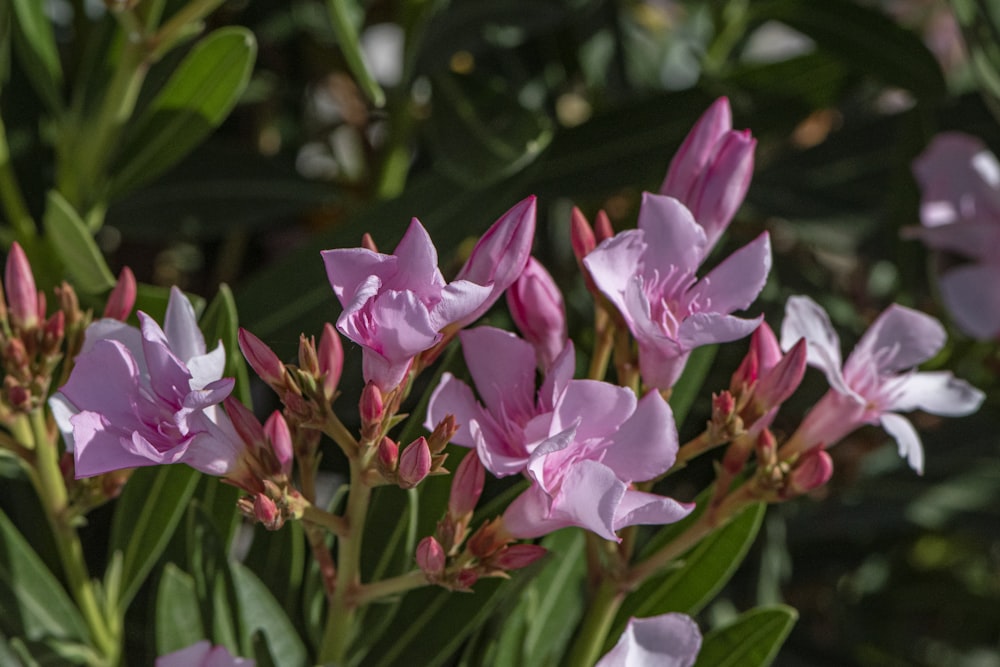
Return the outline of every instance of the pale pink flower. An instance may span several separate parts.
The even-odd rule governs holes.
[[[256,662],[250,659],[235,657],[223,646],[212,646],[208,640],[202,640],[188,647],[157,658],[155,662],[155,667],[254,667]]]
[[[923,313],[895,304],[886,309],[866,331],[845,363],[841,363],[840,340],[825,311],[808,297],[799,296],[788,299],[782,330],[782,346],[787,349],[801,338],[807,341],[808,363],[824,372],[831,388],[806,416],[802,424],[782,450],[785,454],[833,444],[864,424],[879,424],[896,440],[900,453],[918,473],[922,472],[924,456],[919,436],[910,422],[898,413],[919,410],[943,416],[967,415],[977,410],[984,398],[982,392],[945,371],[917,372],[912,368],[937,354],[946,341],[945,331],[937,320]]]
[[[762,319],[741,319],[730,314],[748,308],[764,286],[771,264],[770,241],[766,232],[731,255],[700,280],[695,274],[706,252],[707,241],[705,232],[682,203],[674,198],[644,193],[637,229],[622,232],[602,243],[583,260],[597,286],[620,312],[638,343],[640,371],[645,384],[662,390],[673,386],[683,369],[690,351],[699,346],[735,340],[750,334]]]
[[[668,613],[657,616],[645,618],[631,618],[614,648],[598,661],[595,667],[689,667],[694,664],[701,647],[702,637],[698,626],[689,616],[678,613]]]
[[[752,177],[756,142],[748,130],[736,131],[732,129],[731,112],[727,97],[720,97],[705,112],[685,139],[672,161],[659,193],[678,199],[691,211],[697,223],[703,227],[706,237],[704,253],[708,253],[728,226],[745,197]]]
[[[912,165],[922,191],[921,214],[922,227],[903,230],[906,235],[921,239],[928,247],[948,255],[940,258],[939,282],[942,299],[960,329],[971,336],[981,339],[994,339],[1000,336],[1000,166],[995,157],[979,139],[962,133],[951,132],[938,135]]]
[[[77,477],[85,477],[123,468],[182,462],[207,474],[223,475],[234,469],[243,449],[226,415],[216,406],[230,394],[235,381],[222,377],[226,354],[221,343],[211,352],[206,352],[205,341],[198,328],[193,307],[180,290],[172,288],[163,328],[140,310],[140,329],[106,318],[89,325],[83,345],[67,384],[49,400],[51,408],[69,449],[74,452]]]
[[[540,262],[530,257],[524,270],[507,291],[507,299],[508,307],[515,324],[522,335],[535,349],[539,368],[546,371],[565,347],[568,339],[564,299],[553,279]]]
[[[573,348],[569,344],[556,361],[536,397],[534,352],[529,344],[506,331],[483,327],[461,333],[464,356],[484,405],[477,403],[469,386],[447,375],[431,397],[427,422],[431,425],[450,413],[462,425],[453,440],[456,444],[475,447],[485,467],[498,477],[523,471],[534,484],[510,505],[504,515],[505,526],[512,535],[521,538],[536,537],[570,525],[584,527],[609,540],[617,540],[616,531],[629,525],[672,523],[687,515],[693,508],[675,500],[631,489],[632,482],[654,479],[672,466],[677,452],[677,435],[670,408],[656,391],[640,400],[627,388],[591,380],[572,380]]]
[[[330,283],[344,310],[336,323],[342,334],[363,347],[363,375],[387,393],[401,382],[416,355],[432,347],[442,339],[441,331],[447,327],[461,327],[485,312],[518,276],[528,259],[534,231],[535,201],[532,197],[521,202],[500,218],[482,238],[455,281],[446,283],[437,265],[437,251],[423,226],[415,218],[392,256],[363,248],[326,250],[322,254]]]

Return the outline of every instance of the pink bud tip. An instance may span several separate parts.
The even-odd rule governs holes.
[[[239,347],[247,361],[256,373],[268,384],[272,386],[281,385],[284,381],[285,369],[283,364],[274,352],[261,340],[244,328],[240,328],[238,334]]]
[[[788,486],[792,495],[798,495],[812,491],[826,484],[833,475],[833,462],[829,454],[823,448],[816,448],[807,453],[799,462],[791,473]]]
[[[11,320],[15,327],[22,329],[30,329],[38,325],[39,317],[39,298],[31,267],[26,255],[18,243],[14,241],[8,255],[5,270],[5,278],[7,298]]]
[[[579,208],[574,207],[571,216],[571,227],[570,231],[571,241],[571,246],[577,261],[582,263],[583,258],[587,256],[596,246],[596,240],[594,232],[589,222]]]
[[[784,357],[768,372],[761,379],[755,391],[756,400],[765,410],[779,405],[789,398],[799,386],[804,376],[807,359],[807,345],[805,339],[800,339]]]
[[[430,578],[440,576],[444,571],[446,564],[446,555],[442,546],[433,536],[429,536],[422,539],[418,544],[416,551],[416,561],[419,568]]]
[[[363,424],[377,424],[381,419],[383,414],[384,408],[382,393],[374,381],[369,381],[364,388],[361,395],[359,403],[359,411]]]
[[[361,243],[361,247],[365,249],[369,250],[373,252],[378,252],[378,249],[373,239],[369,233],[365,232],[362,237]]]
[[[290,475],[294,454],[291,433],[288,425],[281,412],[276,410],[267,420],[262,428],[271,444],[271,448],[280,466],[280,472],[286,475]]]
[[[133,273],[130,268],[126,266],[121,271],[117,281],[109,296],[104,313],[104,317],[121,321],[127,320],[135,304],[137,293],[137,284]]]
[[[429,474],[432,463],[432,456],[427,441],[424,437],[420,437],[405,448],[399,457],[398,482],[401,488],[413,488]]]
[[[448,509],[449,514],[455,519],[471,515],[483,491],[485,480],[485,469],[475,451],[470,451],[463,459],[455,471],[452,483]]]
[[[251,450],[256,450],[265,442],[267,435],[257,419],[249,409],[233,396],[228,396],[224,401],[224,408],[232,424],[243,443]]]
[[[278,530],[284,522],[279,510],[273,500],[263,494],[256,494],[254,498],[253,508],[254,516],[263,526],[269,530]]]
[[[713,404],[713,411],[717,414],[724,416],[731,415],[735,409],[735,401],[732,394],[728,391],[722,391],[720,394],[713,396],[712,402]]]
[[[324,395],[328,398],[332,398],[339,384],[343,367],[344,354],[340,336],[331,323],[325,323],[321,334],[319,350],[319,363],[323,378]]]
[[[384,471],[395,471],[397,467],[399,454],[398,449],[398,444],[394,442],[391,438],[384,436],[379,444],[377,452],[380,464]]]
[[[603,209],[598,211],[595,220],[595,237],[598,244],[614,236],[614,230],[607,214]]]
[[[498,555],[494,563],[499,568],[503,570],[514,570],[523,568],[528,566],[535,562],[547,554],[547,550],[541,546],[530,544],[516,544],[503,549]]]

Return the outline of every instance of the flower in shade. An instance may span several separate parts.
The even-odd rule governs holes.
[[[203,640],[185,648],[157,658],[155,662],[155,667],[254,667],[256,662],[250,659],[235,657],[223,646],[212,646],[208,640]]]
[[[922,227],[903,230],[908,236],[921,239],[926,245],[943,254],[939,258],[939,282],[942,299],[960,329],[975,338],[994,339],[1000,336],[1000,165],[995,157],[978,138],[951,131],[937,136],[912,165],[922,191],[921,212]]]
[[[754,151],[756,144],[749,130],[737,131],[732,129],[731,112],[727,97],[720,97],[705,112],[685,139],[672,161],[659,193],[678,199],[691,211],[696,221],[704,230],[707,241],[703,250],[707,254],[728,226],[743,200],[749,187],[754,167]]]
[[[824,372],[831,388],[809,412],[800,426],[782,450],[785,455],[823,445],[830,446],[863,424],[879,424],[896,440],[900,453],[918,473],[923,471],[923,451],[919,436],[910,422],[898,413],[919,410],[943,416],[967,415],[977,410],[984,397],[983,393],[946,371],[918,372],[912,368],[937,354],[946,341],[945,331],[937,320],[923,313],[895,304],[886,309],[869,327],[845,362],[841,363],[840,341],[825,311],[808,297],[799,296],[788,299],[782,330],[782,347],[788,349],[801,338],[806,339],[808,363]]]
[[[505,528],[516,538],[536,537],[567,526],[582,526],[609,540],[617,540],[616,531],[629,525],[672,523],[687,515],[693,507],[672,499],[634,490],[631,483],[655,478],[673,465],[677,450],[677,433],[670,408],[656,391],[638,401],[631,390],[604,382],[572,379],[573,349],[570,344],[555,362],[536,397],[535,390],[535,356],[532,346],[506,331],[485,327],[461,333],[463,353],[484,404],[477,403],[470,387],[448,375],[433,393],[428,409],[428,425],[451,414],[462,426],[452,439],[456,444],[475,447],[485,467],[498,477],[523,472],[533,484],[509,506],[504,515]]]
[[[668,613],[657,616],[645,618],[631,618],[615,646],[596,663],[595,667],[689,667],[694,664],[701,646],[702,638],[698,625],[688,616],[678,613]]]
[[[461,327],[483,314],[519,275],[528,259],[534,232],[535,201],[532,196],[513,207],[486,232],[454,281],[446,283],[437,265],[437,252],[428,234],[415,218],[391,256],[365,248],[325,250],[322,254],[331,285],[344,310],[336,325],[343,334],[363,347],[363,371],[365,379],[374,382],[384,393],[394,389],[402,380],[416,355],[431,348],[442,339],[442,330],[448,327]]]
[[[140,329],[112,319],[102,319],[88,326],[85,339],[67,383],[50,400],[51,409],[68,447],[74,453],[77,477],[85,477],[123,468],[182,462],[207,474],[224,475],[235,468],[243,448],[224,412],[218,406],[231,392],[234,380],[222,377],[226,355],[221,343],[212,351],[207,353],[204,339],[197,325],[193,307],[180,290],[172,288],[163,328],[147,314],[139,311]]]
[[[771,265],[770,241],[766,232],[731,255],[700,280],[695,274],[706,253],[707,240],[705,232],[682,203],[674,198],[644,193],[637,229],[624,231],[602,243],[583,260],[596,285],[618,309],[638,343],[640,372],[646,385],[666,390],[676,382],[691,350],[702,345],[731,341],[749,335],[762,319],[743,319],[730,315],[735,311],[746,309],[763,288]]]

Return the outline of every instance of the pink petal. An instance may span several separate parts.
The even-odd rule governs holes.
[[[714,160],[700,175],[690,199],[683,200],[692,211],[697,221],[705,229],[707,241],[706,250],[714,246],[743,202],[753,176],[755,141],[748,131],[727,133],[719,142]]]
[[[436,299],[445,282],[439,271],[437,253],[429,234],[416,218],[413,218],[406,232],[394,251],[394,255],[397,259],[396,270],[391,276],[386,276],[384,280],[384,289],[413,291],[425,303],[432,299]]]
[[[140,320],[143,337],[143,353],[149,372],[149,383],[155,393],[162,399],[175,407],[179,407],[180,401],[190,390],[190,374],[183,362],[175,356],[168,346],[167,338],[156,322],[141,311],[138,314]]]
[[[627,320],[630,316],[624,297],[627,287],[635,278],[647,249],[644,233],[638,230],[629,230],[620,233],[603,242],[582,261],[591,275],[595,284],[621,313]]]
[[[645,618],[632,618],[614,648],[597,662],[596,667],[691,667],[695,662],[701,646],[702,638],[697,624],[688,616],[678,613],[668,613],[657,616]]]
[[[629,489],[625,493],[616,511],[614,526],[616,531],[628,526],[637,525],[663,525],[677,522],[692,512],[695,506],[693,503],[681,503],[671,498]]]
[[[535,352],[531,345],[511,332],[491,327],[480,327],[459,333],[466,362],[478,393],[489,411],[499,418],[503,415],[518,416],[526,421],[534,412],[536,377]]]
[[[555,430],[561,430],[575,424],[577,442],[609,437],[616,432],[621,424],[635,412],[636,406],[635,394],[627,388],[593,380],[574,380],[569,382],[556,408],[551,428]]]
[[[768,233],[764,232],[751,242],[729,256],[696,284],[691,291],[695,298],[708,304],[707,308],[713,312],[727,314],[748,308],[758,296],[767,280],[771,265],[771,247]]]
[[[689,209],[676,199],[645,192],[642,196],[642,201],[638,218],[638,228],[643,232],[647,250],[643,258],[643,272],[648,274],[655,270],[659,271],[661,276],[666,276],[673,270],[679,269],[692,275],[701,262],[707,247],[707,241],[704,229],[698,224]],[[635,273],[638,267],[633,265],[626,275]]]
[[[602,459],[603,463],[615,472],[618,477],[628,482],[649,480],[663,473],[673,465],[678,447],[678,437],[671,409],[657,391],[651,391],[639,401],[634,412],[611,437]]]
[[[939,280],[943,301],[960,329],[972,337],[982,340],[992,340],[1000,337],[1000,266],[996,265],[969,264],[952,269],[942,274]]]
[[[455,280],[442,289],[438,297],[439,301],[431,311],[431,326],[440,331],[449,325],[475,319],[472,315],[490,299],[493,291],[490,285],[480,285],[466,280]]]
[[[566,472],[558,492],[553,501],[551,514],[557,517],[563,517],[573,525],[585,528],[605,539],[616,542],[620,541],[615,532],[615,520],[618,506],[626,492],[626,485],[614,473],[611,469],[598,462],[587,460],[582,460],[571,466]]]
[[[932,357],[944,346],[947,336],[944,329],[936,319],[926,314],[894,303],[880,314],[864,334],[847,360],[844,369],[845,376],[851,377],[853,369],[858,365],[873,366],[883,375],[908,369]]]
[[[321,252],[329,282],[342,306],[346,307],[348,302],[354,298],[360,287],[375,275],[379,280],[379,284],[388,277],[396,274],[398,264],[398,260],[395,256],[377,253],[361,248],[325,250]]]
[[[129,400],[138,394],[138,368],[129,350],[118,341],[99,341],[93,345],[88,353],[79,355],[75,361],[75,366],[68,381],[60,391],[77,410],[98,412],[117,424],[127,424],[134,420]]]
[[[669,340],[657,341],[656,345],[651,344],[645,340],[639,339],[639,363],[642,380],[648,386],[663,390],[670,388],[676,383],[684,369],[691,350],[682,350],[678,344]]]
[[[574,525],[569,518],[562,516],[550,516],[551,498],[538,486],[533,485],[512,501],[503,514],[504,526],[511,535],[520,539],[529,539],[542,536],[564,527]]]
[[[160,461],[131,453],[123,447],[122,439],[127,434],[121,428],[116,426],[105,416],[96,412],[84,411],[70,418],[74,437],[75,474],[77,478],[89,477],[120,469],[153,465]]]
[[[185,361],[199,355],[205,354],[206,348],[204,338],[197,324],[197,320],[193,306],[186,296],[176,287],[172,287],[165,316],[163,331],[166,337],[167,343],[171,350],[180,360]]]
[[[575,372],[575,349],[572,340],[567,340],[566,346],[553,362],[552,366],[548,370],[542,385],[538,393],[538,409],[544,411],[552,411],[568,383],[572,378]]]
[[[904,237],[920,239],[931,249],[955,253],[971,259],[987,263],[996,257],[997,250],[1000,246],[1000,221],[991,219],[978,221],[967,221],[935,227],[916,227],[904,228],[903,233]]]
[[[896,398],[888,408],[897,411],[906,412],[919,409],[933,414],[945,416],[964,416],[977,411],[986,396],[982,392],[964,381],[956,378],[949,372],[939,371],[914,373],[900,377],[895,385]]]
[[[715,312],[700,312],[690,316],[681,323],[678,333],[678,341],[681,348],[687,351],[703,345],[735,341],[750,335],[760,324],[763,320],[762,316],[752,319],[744,319]]]
[[[843,375],[839,337],[833,327],[826,312],[813,300],[805,296],[794,296],[787,299],[785,316],[781,330],[781,347],[787,351],[802,337],[807,340],[807,361],[809,365],[819,368],[825,375],[831,387],[846,395],[855,394],[847,385]]]
[[[475,446],[469,426],[478,416],[480,409],[472,390],[467,384],[456,378],[450,373],[444,373],[439,383],[433,392],[429,400],[424,427],[429,431],[433,431],[436,425],[449,414],[453,415],[459,428],[450,441],[455,444],[467,447]]]
[[[1000,185],[997,181],[1000,170],[993,156],[979,139],[963,133],[950,132],[939,134],[913,164],[913,169],[922,191],[922,207],[921,216],[924,226],[934,226],[952,223],[959,219],[968,219],[976,216],[993,217],[1000,215]]]
[[[688,134],[671,161],[666,177],[659,190],[660,194],[686,200],[690,193],[698,176],[715,156],[718,142],[732,127],[730,106],[727,97],[720,97],[704,112]]]
[[[924,454],[919,436],[909,420],[895,413],[888,412],[881,415],[880,422],[883,428],[897,443],[900,456],[905,458],[913,470],[919,474],[923,473]]]

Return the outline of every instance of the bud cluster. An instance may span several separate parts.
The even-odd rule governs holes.
[[[453,418],[443,420],[427,438],[421,436],[401,450],[399,444],[387,436],[383,436],[377,445],[374,468],[378,478],[369,481],[373,484],[394,484],[404,489],[414,488],[429,475],[446,474],[444,463],[447,457],[443,450],[458,429]]]

